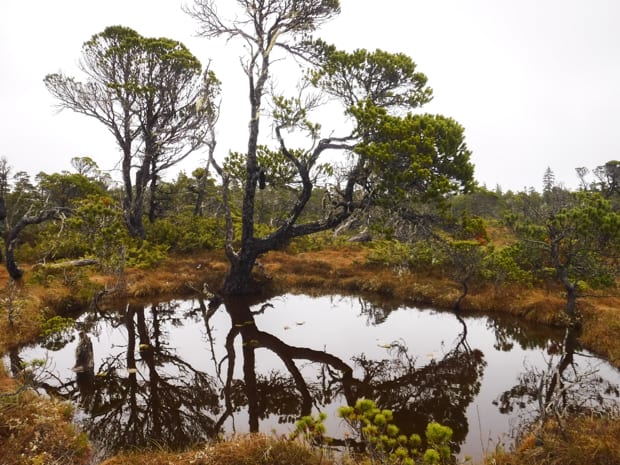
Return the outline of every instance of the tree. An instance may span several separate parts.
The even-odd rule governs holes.
[[[211,128],[217,118],[217,108],[213,103],[219,91],[219,82],[212,71],[207,69],[203,75],[200,63],[181,42],[163,38],[145,38],[132,29],[120,26],[110,26],[83,44],[80,68],[88,76],[85,83],[59,73],[47,75],[44,81],[47,88],[59,101],[59,109],[68,109],[94,118],[106,126],[114,136],[122,154],[121,165],[124,189],[123,204],[126,222],[131,235],[144,238],[143,211],[149,183],[151,188],[151,200],[160,173],[174,165],[205,144],[212,134]],[[135,181],[131,176],[135,168]]]
[[[60,207],[54,207],[43,210],[36,214],[22,216],[18,222],[9,230],[5,241],[6,245],[6,267],[9,274],[12,279],[17,280],[23,276],[23,272],[16,263],[14,251],[17,244],[19,236],[27,226],[40,224],[52,220],[64,220],[65,216],[69,213],[68,209]]]
[[[542,254],[543,261],[540,265],[550,267],[566,292],[566,303],[565,312],[571,318],[575,318],[577,299],[584,286],[594,286],[613,285],[618,275],[617,261],[620,250],[620,214],[612,209],[610,202],[602,197],[600,193],[584,192],[571,193],[555,187],[536,208],[531,208],[516,214],[509,219],[526,246]]]
[[[197,0],[187,12],[200,23],[199,35],[209,38],[239,39],[244,42],[248,54],[242,59],[243,70],[248,80],[250,113],[247,153],[243,154],[243,201],[241,213],[241,236],[235,244],[232,214],[228,207],[226,252],[231,265],[222,290],[226,295],[252,292],[251,272],[258,256],[286,244],[290,239],[334,228],[344,222],[355,212],[369,207],[382,194],[396,192],[435,196],[466,187],[471,180],[472,170],[461,127],[453,121],[439,116],[406,114],[430,100],[431,92],[422,73],[417,72],[415,63],[407,55],[365,50],[345,52],[309,36],[321,25],[341,12],[338,0],[239,0],[235,2],[238,11],[231,21],[220,15],[213,0]],[[270,96],[271,121],[277,145],[270,153],[278,153],[287,170],[275,170],[294,174],[294,179],[285,184],[294,195],[277,229],[262,237],[257,237],[255,229],[255,206],[257,190],[270,175],[260,163],[260,117]],[[297,93],[292,98],[279,94],[270,86],[273,62],[287,55],[295,57],[306,69]],[[317,184],[317,172],[326,168],[319,160],[329,150],[345,154],[339,164],[332,165],[331,185],[322,186],[329,198],[322,218],[306,219],[302,215]],[[354,127],[338,136],[333,132],[323,135],[321,125],[310,121],[311,112],[321,103],[323,96],[328,96],[343,105],[345,120]],[[227,168],[214,163],[214,167],[222,178],[225,205],[229,203],[231,174]],[[308,148],[292,148],[289,142],[293,133],[308,141]],[[402,179],[395,174],[405,166],[407,171]],[[392,185],[392,177],[394,182],[402,182],[400,189]]]
[[[544,173],[543,178],[543,193],[550,193],[555,185],[555,175],[551,169],[550,167],[547,167]]]
[[[598,190],[607,198],[615,195],[620,197],[620,161],[612,160],[602,165],[597,167],[592,171],[597,179]]]
[[[72,166],[78,174],[86,176],[93,173],[99,173],[98,165],[92,158],[84,156],[85,157],[73,157],[71,160],[71,164]]]
[[[460,311],[462,302],[469,292],[469,282],[475,275],[481,272],[482,266],[486,251],[478,241],[468,240],[455,240],[446,242],[442,246],[443,250],[446,255],[444,265],[447,269],[449,277],[460,285],[462,289],[461,293],[457,298],[453,306],[455,313]]]
[[[50,203],[60,207],[69,208],[74,201],[90,195],[103,195],[105,191],[105,187],[98,182],[82,174],[63,171],[64,172],[48,174],[41,171],[36,177],[37,184],[42,196]]]
[[[13,177],[13,183],[8,182],[11,168],[6,159],[1,157],[0,162],[0,233],[5,249],[5,265],[10,277],[14,280],[20,279],[23,275],[23,270],[18,266],[15,256],[15,250],[20,241],[22,233],[27,227],[44,223],[50,221],[58,220],[63,221],[70,211],[64,205],[54,204],[54,199],[50,199],[50,196],[43,196],[41,191],[31,184],[28,174],[24,172],[17,172]],[[0,251],[0,260],[3,255]]]

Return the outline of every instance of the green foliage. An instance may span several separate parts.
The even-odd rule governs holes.
[[[481,273],[482,277],[488,281],[491,281],[497,288],[514,283],[531,284],[533,276],[520,266],[517,260],[519,249],[519,245],[514,245],[502,248],[497,248],[489,246],[483,261]]]
[[[424,459],[427,461],[427,459],[426,455],[430,453],[433,457],[433,461],[428,461],[429,463],[446,463],[449,461],[451,454],[449,444],[451,440],[453,432],[451,428],[440,424],[436,422],[432,422],[427,425],[425,434],[429,448],[426,450]]]
[[[160,60],[168,66],[175,67],[180,70],[185,69],[200,73],[201,67],[200,62],[192,55],[184,45],[177,41],[163,38],[144,38],[133,29],[121,26],[106,27],[103,32],[93,35],[91,39],[84,44],[83,49],[85,54],[98,57],[101,61],[100,66],[104,65],[104,59],[112,63],[120,57],[131,57],[144,66],[151,66]],[[147,85],[135,80],[129,80],[123,83],[109,83],[109,87],[118,89],[123,88],[132,92],[148,92],[153,90]]]
[[[66,219],[60,236],[57,229],[49,227],[41,230],[34,245],[21,246],[19,257],[34,259],[74,259],[92,256],[98,260],[100,268],[106,272],[119,272],[126,266],[133,266],[141,268],[150,268],[164,259],[170,246],[162,237],[157,237],[155,242],[133,238],[129,235],[125,225],[123,211],[114,200],[106,196],[88,196],[80,200],[77,200],[71,216]],[[72,286],[82,281],[79,275],[67,274],[66,270],[52,270],[43,267],[34,270],[31,279],[47,286],[52,281],[62,279],[64,284]],[[181,238],[184,233],[189,234],[193,225],[189,224],[186,229],[177,227],[171,240]]]
[[[340,237],[335,237],[331,231],[326,231],[314,234],[312,237],[308,236],[303,236],[293,239],[288,246],[287,250],[294,253],[297,253],[324,250],[323,249],[336,246],[345,247],[346,238]]]
[[[367,451],[374,463],[397,465],[412,465],[417,461],[426,464],[448,464],[451,460],[451,454],[449,445],[452,437],[452,429],[434,422],[428,424],[425,432],[427,448],[423,453],[421,452],[422,440],[419,435],[414,434],[409,437],[401,434],[399,428],[393,424],[393,415],[391,410],[379,409],[373,400],[363,398],[358,400],[354,406],[346,406],[338,408],[338,416],[342,418],[354,432],[358,433]]]
[[[473,166],[470,162],[470,153],[464,141],[464,128],[452,119],[437,115],[428,115],[409,114],[403,117],[389,115],[385,109],[370,106],[364,103],[351,110],[358,123],[358,130],[362,135],[362,142],[356,146],[355,151],[366,161],[365,174],[366,181],[375,184],[376,196],[385,203],[392,205],[400,200],[421,200],[438,199],[446,194],[470,190],[473,186]]]
[[[101,268],[107,271],[116,271],[122,266],[123,252],[129,241],[129,236],[125,227],[123,213],[120,207],[112,198],[104,197],[88,197],[78,202],[73,214],[68,223],[69,227],[67,233],[63,238],[62,244],[66,247],[64,255],[70,257],[93,256],[99,259]]]
[[[314,139],[318,138],[321,127],[320,124],[314,124],[308,118],[308,114],[311,109],[301,98],[288,98],[278,95],[273,95],[273,102],[274,108],[272,115],[274,121],[278,127],[291,129],[297,128],[308,134]],[[309,153],[308,151],[303,158],[307,161]]]
[[[426,428],[425,435],[426,449],[423,450],[423,439],[417,434],[413,434],[409,437],[400,433],[399,429],[394,423],[392,410],[378,408],[373,400],[361,398],[356,402],[355,406],[343,406],[338,409],[338,414],[360,439],[372,463],[386,465],[413,465],[417,463],[431,465],[452,463],[451,453],[449,445],[452,437],[452,429],[435,422],[429,423]],[[326,431],[324,422],[327,417],[323,412],[316,417],[312,416],[305,416],[296,422],[295,431],[291,434],[291,438],[301,438],[316,447],[322,447],[331,442],[330,438],[325,435]]]
[[[320,412],[316,418],[311,415],[305,416],[298,420],[295,425],[295,430],[291,435],[292,438],[301,437],[310,443],[310,444],[319,445],[329,441],[329,439],[325,437],[326,428],[323,422],[327,417],[326,413]]]
[[[413,271],[424,272],[434,271],[445,275],[458,282],[482,275],[484,268],[483,263],[487,254],[487,247],[483,246],[476,240],[448,240],[444,241],[430,240],[420,240],[413,243],[408,243],[395,240],[373,241],[369,246],[371,250],[367,257],[369,263],[391,266],[398,268],[405,268]]]
[[[31,271],[28,275],[28,283],[37,284],[47,287],[64,286],[70,289],[72,298],[80,302],[88,302],[98,289],[98,285],[89,279],[88,275],[84,268],[79,267],[65,266],[60,267],[40,266],[38,265],[33,267]]]
[[[217,218],[192,215],[188,213],[181,213],[163,218],[151,224],[147,224],[146,231],[146,236],[150,243],[159,245],[165,248],[170,252],[186,253],[204,250],[218,249],[223,247],[224,243],[223,221],[219,221]]]
[[[351,107],[363,100],[368,100],[372,105],[388,108],[406,107],[412,109],[429,102],[432,96],[432,90],[426,86],[428,80],[424,74],[416,71],[416,65],[410,57],[400,53],[390,53],[380,50],[370,52],[364,49],[358,49],[350,53],[338,50],[322,41],[318,40],[313,43],[316,53],[320,58],[321,66],[311,73],[311,82],[329,94],[342,100],[346,107]]]
[[[271,150],[265,145],[258,146],[256,156],[257,164],[265,173],[267,185],[275,188],[296,187],[299,182],[298,171],[291,159],[285,156],[282,150]],[[226,158],[224,164],[225,171],[231,175],[233,179],[240,183],[244,181],[246,177],[246,159],[247,155],[237,152],[230,152]],[[333,175],[333,169],[331,165],[327,164],[316,164],[311,175],[315,181],[318,178]],[[289,152],[297,159],[306,164],[312,153],[302,149],[289,149]]]
[[[126,266],[147,269],[153,267],[165,259],[167,256],[168,245],[164,244],[155,244],[146,240],[138,241],[134,240],[130,243],[131,245],[126,250]]]
[[[591,287],[600,287],[613,285],[618,275],[616,260],[620,251],[620,212],[613,210],[611,204],[598,193],[587,192],[569,193],[556,188],[547,192],[543,200],[537,204],[530,203],[528,207],[512,213],[507,219],[522,240],[519,249],[519,264],[525,269],[534,273],[547,269],[553,269],[556,277],[566,286],[575,288],[579,282]]]
[[[369,264],[385,265],[395,267],[415,268],[419,264],[423,266],[431,260],[432,253],[429,248],[419,247],[425,249],[420,251],[414,250],[419,243],[411,244],[393,239],[391,240],[382,240],[372,241],[368,246],[370,250],[367,256],[367,260]]]
[[[452,279],[460,283],[466,282],[481,273],[483,261],[486,255],[486,247],[482,246],[477,240],[451,240],[440,244],[443,251],[443,256],[439,263],[442,267],[443,271]]]
[[[58,270],[52,270],[46,267],[34,267],[29,276],[29,283],[43,285],[41,286],[47,287],[52,286],[59,276]]]
[[[82,174],[65,172],[49,174],[41,172],[37,175],[38,187],[40,189],[42,196],[46,198],[51,205],[64,207],[68,207],[72,205],[74,201],[89,196],[103,195],[104,190],[102,184],[97,182]]]
[[[53,351],[58,351],[74,340],[75,340],[74,330],[75,324],[75,320],[71,318],[59,316],[55,316],[43,322],[39,335],[42,340],[42,345],[47,349]]]
[[[460,231],[456,234],[456,239],[473,240],[477,241],[481,245],[486,245],[489,241],[486,227],[486,223],[484,219],[475,215],[471,215],[466,211],[464,211],[461,216]]]
[[[500,192],[494,192],[487,189],[485,187],[475,186],[472,191],[462,195],[451,197],[448,201],[451,210],[454,216],[458,217],[465,212],[488,220],[502,220],[506,208],[504,199]]]

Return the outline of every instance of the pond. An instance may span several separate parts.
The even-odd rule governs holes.
[[[586,407],[603,410],[619,406],[620,373],[603,361],[580,349],[575,330],[558,331],[513,320],[476,316],[458,316],[452,313],[371,302],[360,297],[286,295],[258,303],[236,300],[209,303],[201,298],[147,304],[130,303],[113,312],[86,312],[77,318],[75,326],[9,357],[12,367],[29,360],[45,360],[38,376],[41,390],[73,401],[78,406],[76,419],[105,456],[124,449],[154,445],[182,448],[220,434],[259,431],[289,434],[299,416],[327,412],[327,434],[342,439],[348,431],[336,414],[337,408],[363,397],[374,399],[381,408],[392,409],[396,423],[404,434],[421,433],[432,419],[453,428],[453,450],[457,455],[478,458],[499,443],[510,445],[517,426],[536,417],[541,398],[559,412]],[[76,347],[81,339],[93,343],[94,368],[76,362]],[[554,393],[562,393],[560,400],[553,400]]]

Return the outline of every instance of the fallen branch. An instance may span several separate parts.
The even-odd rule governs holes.
[[[72,267],[78,267],[94,265],[99,264],[99,260],[90,258],[91,259],[82,259],[66,261],[41,265],[39,266],[44,267],[56,269],[60,269]]]

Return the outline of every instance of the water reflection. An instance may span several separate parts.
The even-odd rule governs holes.
[[[404,434],[416,433],[424,437],[424,428],[430,421],[437,421],[453,429],[453,451],[458,453],[468,433],[468,420],[466,416],[466,410],[480,390],[481,381],[486,364],[483,353],[477,349],[471,349],[467,339],[468,331],[466,321],[457,315],[455,317],[462,326],[462,330],[451,348],[439,359],[433,358],[427,365],[422,365],[401,346],[395,347],[395,357],[390,360],[370,361],[362,357],[355,360],[364,370],[364,376],[357,395],[377,400],[377,404],[393,411],[396,422]]]
[[[578,340],[581,330],[577,327],[572,326],[567,328],[561,344],[550,346],[548,350],[549,357],[545,367],[529,367],[519,376],[517,384],[500,395],[496,403],[502,413],[511,413],[516,409],[523,411],[522,425],[537,422],[542,425],[548,418],[554,418],[560,425],[568,414],[587,414],[603,415],[617,410],[620,396],[619,386],[599,374],[599,367],[591,364],[585,364],[591,356],[583,353]]]
[[[495,337],[495,342],[493,347],[498,351],[509,352],[514,348],[516,343],[522,349],[535,349],[545,347],[549,340],[549,334],[544,331],[533,331],[531,326],[527,327],[526,325],[515,320],[514,318],[504,317],[505,318],[491,319],[487,319],[487,328],[493,332]]]
[[[226,337],[226,355],[228,368],[224,387],[225,413],[218,423],[218,427],[239,407],[247,405],[249,421],[249,431],[256,433],[259,429],[259,420],[273,414],[285,416],[287,420],[310,414],[314,402],[308,383],[302,374],[297,364],[301,361],[317,363],[323,366],[322,375],[327,379],[323,386],[339,384],[337,392],[342,392],[347,402],[354,402],[352,368],[341,359],[325,351],[290,345],[273,335],[258,329],[254,317],[269,308],[270,304],[265,304],[256,312],[252,312],[247,301],[235,299],[226,301],[224,305],[231,320],[231,327]],[[257,378],[256,351],[261,348],[271,351],[281,360],[288,371],[287,375],[272,372],[270,377]],[[238,389],[234,389],[234,374],[237,354],[235,348],[234,341],[237,336],[241,336],[243,363],[243,383],[235,386],[243,386],[246,405],[242,396],[234,396]],[[317,394],[324,399],[330,399],[327,389]],[[276,388],[286,388],[281,391]]]
[[[422,433],[428,421],[438,421],[454,429],[452,449],[476,456],[472,448],[481,444],[468,422],[496,422],[495,413],[484,409],[503,391],[498,402],[503,413],[512,414],[514,402],[523,402],[533,379],[522,373],[522,357],[533,348],[555,351],[563,342],[533,328],[516,327],[485,319],[465,319],[450,313],[422,312],[395,306],[387,309],[364,300],[351,299],[356,316],[345,310],[337,299],[286,296],[265,303],[242,300],[170,302],[147,305],[129,304],[121,311],[98,314],[88,313],[79,318],[79,329],[90,335],[94,345],[95,370],[71,371],[76,359],[63,361],[63,355],[73,359],[72,341],[51,356],[60,367],[42,387],[52,394],[72,400],[82,409],[79,420],[94,442],[107,452],[156,444],[179,449],[224,432],[270,430],[279,424],[291,424],[301,416],[353,403],[361,396],[374,399],[379,406],[393,410],[397,425],[404,434]],[[337,424],[328,426],[328,432],[338,436]],[[519,375],[519,383],[512,390],[508,384]],[[11,361],[19,362],[19,354],[12,354]],[[484,382],[489,393],[480,392]],[[479,417],[472,419],[472,408]],[[486,373],[492,363],[493,373]]]
[[[144,305],[128,305],[123,315],[108,315],[113,326],[123,325],[126,332],[126,344],[116,344],[104,358],[97,371],[85,370],[75,373],[75,378],[58,385],[44,384],[47,391],[73,401],[80,406],[83,413],[81,421],[92,440],[105,450],[110,451],[159,444],[179,447],[198,442],[212,436],[215,430],[213,416],[219,412],[219,391],[212,376],[199,370],[175,355],[163,326],[168,323],[173,323],[176,318],[174,304],[157,304],[150,307],[148,319]]]

